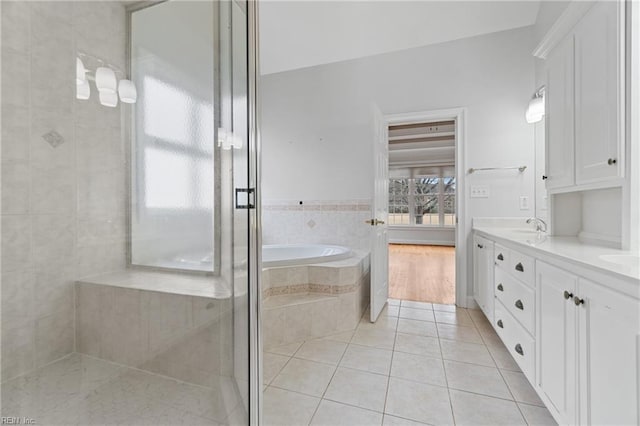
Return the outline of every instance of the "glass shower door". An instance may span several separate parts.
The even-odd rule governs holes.
[[[0,412],[3,423],[62,425],[245,425],[256,420],[257,360],[255,329],[257,314],[256,288],[257,232],[254,195],[256,152],[250,133],[249,11],[245,1],[206,1],[170,0],[133,2],[96,1],[50,2],[0,2],[2,33],[2,182],[1,325],[2,367]]]

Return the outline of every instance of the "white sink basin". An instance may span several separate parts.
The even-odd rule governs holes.
[[[604,255],[598,256],[604,261],[616,264],[623,265],[631,267],[636,268],[640,267],[640,255],[628,254],[630,255]]]

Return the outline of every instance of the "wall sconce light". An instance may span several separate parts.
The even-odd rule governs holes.
[[[124,79],[119,81],[118,92],[120,99],[123,103],[127,103],[132,104],[136,102],[137,98],[137,91],[135,86],[133,82],[129,80]]]
[[[85,80],[81,83],[76,85],[76,98],[80,100],[88,100],[90,96],[90,86],[88,80]]]
[[[87,82],[86,75],[86,69],[81,59],[80,58],[76,58],[76,83],[77,85],[81,85]]]
[[[96,86],[99,92],[111,93],[115,93],[117,88],[117,80],[114,71],[110,68],[104,67],[100,67],[96,69],[95,76],[95,80]]]
[[[76,59],[76,98],[80,100],[89,100],[91,92],[89,80],[94,81],[99,95],[99,101],[103,106],[112,107],[116,107],[119,100],[124,103],[132,104],[137,102],[137,90],[135,85],[131,80],[125,79],[118,81],[116,74],[123,75],[122,71],[99,58],[82,53]],[[95,69],[95,73],[92,73],[90,69],[87,69],[81,57],[86,60],[91,64],[98,65]]]
[[[113,93],[109,92],[101,91],[99,93],[99,99],[100,103],[104,106],[111,107],[116,107],[118,103],[118,96],[115,92]]]
[[[530,101],[527,107],[525,114],[526,121],[531,124],[539,122],[545,114],[545,103],[544,99],[545,87],[543,86],[535,92],[533,97]]]

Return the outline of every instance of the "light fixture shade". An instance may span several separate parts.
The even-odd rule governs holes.
[[[218,147],[224,150],[238,149],[242,149],[243,143],[242,138],[233,132],[229,132],[222,128],[218,128]]]
[[[83,84],[87,82],[86,75],[86,68],[85,68],[83,63],[80,58],[76,57],[76,83],[78,86]]]
[[[99,93],[99,98],[100,102],[103,106],[112,107],[116,107],[118,103],[118,97],[116,93],[114,91],[113,93],[101,91]]]
[[[99,92],[103,93],[108,93],[115,94],[117,87],[117,82],[115,74],[113,70],[109,68],[105,67],[100,67],[96,69],[95,78],[96,86]]]
[[[86,80],[80,84],[76,84],[76,98],[80,100],[88,100],[90,96],[90,87],[89,82]]]
[[[120,99],[123,103],[127,103],[132,104],[136,102],[137,98],[137,92],[135,84],[132,81],[124,79],[119,81],[118,91]]]
[[[535,123],[540,121],[545,114],[544,95],[536,95],[529,103],[525,115],[526,121],[529,123]]]

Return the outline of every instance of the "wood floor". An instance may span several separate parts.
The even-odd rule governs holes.
[[[396,244],[389,244],[389,294],[390,298],[442,304],[455,304],[455,247]]]

